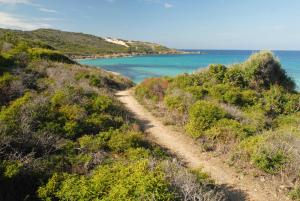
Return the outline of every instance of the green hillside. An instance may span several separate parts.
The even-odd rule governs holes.
[[[114,91],[125,89],[133,86],[132,82],[126,78],[102,70],[79,65],[58,50],[43,42],[8,34],[0,38],[0,201],[16,201],[25,200],[36,201],[43,200],[47,201],[68,200],[105,200],[109,201],[124,200],[159,200],[164,201],[190,199],[218,201],[225,200],[224,192],[215,186],[207,175],[198,170],[190,171],[174,160],[161,148],[148,142],[144,134],[129,113],[114,95]]]
[[[262,175],[266,182],[278,181],[279,185],[288,187],[283,189],[292,199],[300,200],[300,167],[299,148],[300,132],[300,94],[295,89],[295,84],[282,68],[280,63],[271,52],[260,52],[253,55],[244,63],[227,66],[219,64],[210,66],[192,74],[185,74],[174,77],[156,78],[148,79],[136,87],[135,92],[136,96],[149,110],[154,112],[157,116],[162,117],[166,124],[174,125],[180,130],[195,139],[203,150],[226,159],[227,163],[234,166],[245,174]]]
[[[157,44],[144,42],[120,40],[126,44],[126,46],[113,43],[108,41],[103,38],[91,35],[80,33],[66,32],[57,30],[47,29],[40,29],[32,31],[20,31],[14,30],[0,29],[0,37],[11,34],[15,38],[22,38],[22,39],[34,41],[38,43],[42,43],[50,46],[57,50],[58,50],[67,55],[72,56],[100,56],[107,55],[124,53],[129,54],[135,53],[142,54],[155,54],[162,53],[173,52],[175,51],[165,47]]]

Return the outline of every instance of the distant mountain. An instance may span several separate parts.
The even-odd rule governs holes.
[[[46,44],[63,53],[69,56],[76,57],[92,57],[113,55],[148,54],[159,54],[174,53],[177,51],[166,47],[158,44],[146,42],[135,41],[131,41],[119,39],[107,38],[102,38],[100,37],[82,33],[67,32],[58,30],[48,29],[40,29],[32,31],[24,31],[4,29],[0,29],[0,37],[2,37],[6,34],[10,34],[16,37],[33,41]]]

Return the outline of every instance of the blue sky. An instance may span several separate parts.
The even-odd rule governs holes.
[[[27,30],[31,30],[41,27],[88,33],[100,36],[109,36],[119,38],[148,41],[161,43],[170,47],[179,48],[210,49],[279,49],[300,50],[300,0],[294,0],[0,0],[0,27]]]

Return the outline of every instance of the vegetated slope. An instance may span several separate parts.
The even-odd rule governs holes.
[[[140,124],[148,134],[147,137],[159,145],[164,147],[174,154],[189,167],[193,169],[197,169],[201,168],[204,172],[208,173],[215,182],[222,187],[225,192],[227,198],[232,201],[262,201],[260,200],[276,201],[280,200],[282,201],[289,200],[288,196],[276,191],[276,187],[270,183],[264,183],[250,175],[241,174],[241,172],[233,170],[230,164],[225,164],[222,158],[210,153],[204,152],[199,148],[199,144],[195,143],[193,138],[189,137],[180,131],[178,131],[167,125],[164,125],[160,118],[156,118],[153,114],[141,105],[134,96],[131,89],[117,92],[118,97],[121,102],[123,102],[126,107],[135,114],[135,118],[138,119]]]
[[[135,41],[119,40],[127,44],[126,46],[110,42],[103,38],[91,35],[81,33],[67,32],[57,30],[49,29],[40,29],[32,31],[18,31],[14,30],[0,29],[0,37],[4,35],[9,33],[15,37],[20,37],[24,39],[43,43],[49,45],[67,55],[72,56],[97,56],[115,54],[125,53],[129,54],[133,53],[146,54],[157,54],[162,53],[173,52],[175,51],[158,44],[143,42]]]
[[[199,171],[191,172],[175,162],[162,150],[158,147],[150,144],[144,139],[144,135],[130,117],[130,115],[117,100],[114,95],[114,90],[122,90],[134,85],[130,80],[101,70],[79,65],[58,51],[41,43],[27,39],[16,38],[9,36],[0,38],[0,166],[0,200],[7,201],[32,200],[169,200],[203,200],[212,201],[225,200],[223,193],[215,188],[214,184],[210,183],[206,175]]]
[[[213,152],[221,157],[227,158],[227,162],[233,165],[245,174],[256,175],[262,183],[269,182],[278,187],[278,191],[284,191],[293,199],[300,200],[299,172],[300,132],[299,128],[300,114],[300,94],[294,90],[295,84],[286,74],[279,62],[271,52],[260,52],[253,55],[245,62],[228,67],[219,64],[210,66],[193,74],[186,74],[171,78],[153,78],[146,80],[135,88],[135,96],[146,106],[156,113],[159,117],[164,117],[165,123],[174,125],[190,136],[202,145],[203,151]]]

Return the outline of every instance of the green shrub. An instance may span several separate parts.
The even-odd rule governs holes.
[[[86,115],[85,112],[84,108],[83,108],[78,105],[74,105],[76,104],[72,105],[64,105],[61,107],[60,107],[59,111],[67,120],[71,120],[75,121],[78,120],[82,120],[85,116]]]
[[[176,110],[182,113],[184,112],[186,108],[181,96],[175,96],[167,95],[169,96],[165,96],[164,101],[165,104],[169,110]]]
[[[264,94],[264,105],[263,107],[267,115],[271,116],[269,117],[274,117],[284,112],[284,106],[286,103],[286,99],[284,91],[284,89],[278,86],[274,86],[268,91]]]
[[[231,88],[225,92],[223,96],[223,100],[226,104],[227,103],[235,105],[243,105],[242,99],[242,95],[240,91],[240,89],[235,88]]]
[[[1,52],[0,54],[0,72],[3,72],[4,70],[3,68],[11,67],[14,66],[14,61],[12,57],[8,56],[1,55]]]
[[[71,138],[73,138],[82,132],[82,129],[79,123],[75,121],[67,121],[63,127],[63,129],[66,135],[66,137]]]
[[[190,87],[186,87],[185,90],[186,92],[191,93],[196,100],[200,100],[201,99],[208,94],[208,93],[207,89],[206,89],[201,86],[188,86]]]
[[[247,86],[247,83],[245,79],[245,75],[243,70],[238,66],[233,66],[229,68],[228,69],[224,77],[224,83],[229,83],[231,85],[238,87],[245,88],[243,87]]]
[[[144,160],[143,160],[132,163],[123,163],[119,162],[101,166],[94,170],[91,176],[81,176],[65,174],[60,176],[55,174],[50,178],[48,183],[44,186],[39,188],[38,193],[39,197],[44,201],[57,199],[62,200],[106,200],[110,201],[119,200],[161,200],[165,201],[170,200],[174,200],[174,196],[164,178],[164,173],[157,167],[150,167],[150,161]]]
[[[1,110],[0,115],[0,134],[2,135],[6,135],[15,136],[21,133],[20,126],[20,119],[19,119],[21,114],[20,111],[24,104],[28,102],[31,98],[31,94],[29,93],[28,93],[23,96],[24,97],[19,98],[14,101],[7,107],[5,107]]]
[[[170,84],[170,88],[176,88],[183,89],[187,87],[193,86],[195,85],[194,80],[192,75],[186,74],[181,74],[183,75],[179,75],[171,79]]]
[[[151,154],[150,150],[144,149],[146,148],[138,147],[136,148],[129,148],[125,153],[126,157],[130,160],[134,160],[135,161],[143,159],[148,159],[151,155]]]
[[[17,97],[21,94],[22,94],[22,90],[18,91],[13,85],[12,87],[13,81],[20,79],[16,76],[13,76],[13,75],[7,72],[6,72],[1,76],[0,77],[0,95],[1,93],[0,100],[0,107],[5,104],[6,104],[10,101]]]
[[[62,54],[58,51],[48,49],[38,48],[32,48],[30,49],[29,50],[29,57],[33,60],[47,60],[59,62],[71,64],[72,64],[76,63],[70,59],[66,56]]]
[[[92,86],[98,87],[102,87],[105,86],[104,79],[103,77],[94,75],[90,75],[92,76],[89,76],[89,84]]]
[[[49,201],[53,200],[55,196],[55,194],[59,189],[59,183],[61,179],[61,176],[58,175],[58,173],[54,173],[56,174],[53,174],[51,178],[50,178],[45,186],[39,187],[38,191],[37,192],[38,195],[42,200]]]
[[[290,114],[295,113],[299,111],[300,111],[300,95],[298,94],[286,94],[286,100],[287,100],[284,106],[284,113],[286,114]]]
[[[113,132],[109,141],[108,140],[108,145],[111,150],[118,152],[124,152],[125,150],[139,146],[141,143],[141,134],[137,132],[129,131],[125,132],[119,131],[118,130]]]
[[[138,98],[142,100],[144,99],[148,99],[156,102],[161,101],[163,100],[165,93],[165,91],[168,87],[169,83],[167,79],[163,78],[151,78],[144,80],[142,83],[135,88],[135,94]]]
[[[241,140],[245,138],[249,135],[249,132],[246,127],[245,127],[238,122],[238,121],[230,119],[222,119],[215,123],[215,125],[205,132],[205,135],[212,140],[232,141],[233,140],[235,141],[236,139]]]
[[[7,178],[11,178],[19,174],[20,170],[22,169],[23,165],[20,161],[11,161],[5,160],[7,161],[2,161],[0,164],[2,170],[3,168],[3,176]]]
[[[248,107],[243,110],[243,117],[246,125],[247,123],[248,127],[251,127],[253,131],[257,132],[261,131],[266,128],[269,122],[268,123],[268,118],[266,117],[265,112],[260,104],[258,104],[251,107]]]
[[[242,99],[241,101],[243,106],[251,106],[257,104],[259,100],[259,95],[256,91],[248,89],[249,90],[242,90],[241,93],[241,99]]]
[[[189,113],[189,121],[186,126],[186,128],[187,132],[191,134],[192,136],[197,137],[201,136],[205,130],[209,129],[212,126],[219,120],[226,117],[226,112],[214,104],[211,103],[207,101],[198,101],[190,108]]]
[[[9,85],[10,82],[16,79],[16,77],[7,72],[6,72],[1,76],[0,77],[0,89],[1,89],[6,86]]]
[[[219,84],[211,86],[208,90],[209,90],[209,95],[217,99],[222,101],[224,98],[224,94],[230,91],[231,87],[229,85],[223,84]]]
[[[60,90],[57,90],[52,97],[51,100],[52,105],[56,107],[57,106],[62,105],[67,103],[66,100],[67,102],[66,98],[67,100],[67,95],[64,91]]]
[[[252,160],[257,167],[266,172],[271,174],[278,173],[284,166],[289,160],[288,156],[282,151],[281,150],[271,151],[267,149],[264,149],[259,151],[252,156]]]
[[[256,136],[251,136],[243,140],[239,145],[239,149],[241,149],[241,150],[248,160],[249,159],[250,159],[252,155],[254,155],[259,148],[265,141],[266,137],[263,135],[254,135]]]
[[[108,114],[100,114],[94,113],[92,114],[87,116],[84,123],[85,123],[86,132],[89,133],[97,133],[105,131],[107,131],[112,128],[118,128],[122,126],[125,123],[122,117],[123,116],[116,116]]]
[[[209,65],[208,70],[208,74],[209,78],[213,80],[213,82],[218,83],[222,83],[225,77],[225,76],[227,69],[224,65],[218,64],[211,64],[213,65]]]
[[[295,187],[294,189],[289,192],[289,195],[292,200],[294,200],[299,201],[300,199],[300,187]]]
[[[109,132],[102,132],[96,135],[97,136],[85,135],[83,136],[78,139],[79,145],[82,150],[85,150],[93,152],[99,151],[99,150],[108,148],[108,143],[113,133],[114,132],[107,131]]]
[[[251,55],[249,59],[244,63],[242,65],[245,71],[245,75],[246,79],[252,87],[256,88],[260,88],[262,87],[267,89],[273,85],[279,85],[286,89],[290,91],[294,90],[295,84],[291,78],[287,76],[286,72],[284,70],[281,66],[280,62],[276,59],[272,52],[263,51],[255,54]]]
[[[295,113],[288,115],[281,115],[276,118],[273,123],[273,127],[291,129],[294,127],[298,127],[296,126],[300,125],[300,113],[298,112],[299,113]]]
[[[98,112],[102,112],[108,110],[110,109],[108,108],[111,108],[113,103],[111,98],[108,97],[103,95],[99,95],[101,96],[97,96],[93,103],[93,109]]]

